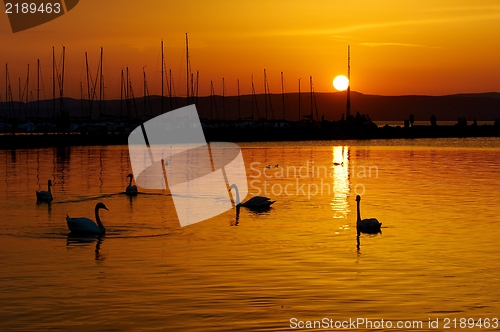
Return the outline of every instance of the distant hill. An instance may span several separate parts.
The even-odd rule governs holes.
[[[440,96],[423,96],[417,95],[389,96],[369,95],[351,91],[351,112],[354,116],[358,111],[362,114],[369,114],[374,121],[401,121],[408,118],[413,113],[416,121],[427,121],[433,113],[439,121],[451,121],[461,117],[470,120],[475,118],[479,121],[500,119],[500,93],[494,92],[470,94],[459,94]],[[11,103],[0,103],[0,118],[16,116],[20,121],[28,117],[50,117],[58,113],[62,106],[72,117],[87,117],[91,114],[93,119],[105,119],[107,115],[114,117],[120,115],[131,118],[153,117],[161,113],[161,96],[152,96],[145,99],[141,97],[130,101],[108,100],[101,104],[97,101],[82,100],[69,98],[57,99],[55,103],[50,99],[26,104],[17,102]],[[233,119],[251,117],[253,112],[254,119],[265,117],[273,119],[299,120],[299,93],[286,93],[284,97],[286,105],[283,109],[282,94],[265,95],[261,94],[252,97],[251,95],[222,97],[223,96],[206,96],[197,98],[197,107],[201,118]],[[346,109],[346,92],[334,92],[330,93],[315,93],[313,97],[312,117],[320,119],[324,115],[326,120],[339,120]],[[303,91],[300,95],[300,117],[311,114],[311,94]],[[181,97],[172,98],[164,97],[164,111],[181,107],[186,105],[186,99]]]
[[[361,112],[370,114],[374,120],[401,120],[408,119],[410,114],[414,114],[416,120],[428,120],[432,114],[436,115],[438,120],[456,120],[460,117],[471,120],[475,118],[478,120],[493,120],[500,117],[500,93],[493,93],[467,94],[462,94],[439,96],[417,96],[413,95],[401,96],[386,96],[366,95],[358,93],[351,94],[351,104],[353,109]]]

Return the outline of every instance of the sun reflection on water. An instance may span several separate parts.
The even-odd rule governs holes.
[[[350,194],[349,156],[349,146],[334,146],[332,149],[332,163],[331,167],[332,171],[332,177],[333,195],[331,203],[331,206],[334,213],[332,218],[346,218],[350,211],[349,205],[347,199]]]

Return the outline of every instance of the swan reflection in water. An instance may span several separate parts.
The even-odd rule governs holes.
[[[357,247],[357,253],[360,254],[361,254],[360,245],[360,240],[361,232],[357,232],[356,240],[357,242],[356,249]],[[379,233],[367,234],[363,237],[374,237],[378,235],[378,234],[382,234],[381,230]]]
[[[268,212],[272,210],[270,206],[266,208],[248,208],[249,212],[255,215],[266,215],[267,213]],[[240,213],[241,205],[236,205],[235,210],[236,211],[235,215],[235,219],[231,219],[230,222],[230,226],[237,226],[239,225]]]
[[[240,207],[239,205],[236,205],[236,213],[235,218],[234,220],[230,220],[230,226],[238,226],[239,224]]]
[[[90,236],[84,237],[76,235],[69,233],[67,239],[67,243],[66,245],[69,250],[70,247],[83,246],[88,246],[93,243],[96,242],[95,251],[95,260],[97,261],[101,261],[105,259],[105,256],[100,254],[101,245],[104,239],[104,236]]]

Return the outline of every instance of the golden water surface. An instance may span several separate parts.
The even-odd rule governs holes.
[[[131,172],[127,146],[54,148],[0,151],[0,211],[0,330],[39,331],[263,331],[292,330],[291,318],[295,322],[317,321],[326,318],[338,321],[361,318],[372,320],[422,322],[422,330],[428,330],[428,321],[437,319],[442,330],[447,318],[453,330],[453,319],[491,320],[500,317],[500,266],[498,248],[500,229],[500,139],[495,139],[402,140],[294,142],[240,144],[246,166],[250,195],[267,196],[276,201],[271,210],[258,213],[243,208],[237,221],[234,209],[211,219],[183,228],[179,226],[170,191],[141,190],[137,197],[130,198],[123,194]],[[99,213],[108,233],[102,238],[74,238],[68,235],[65,216],[94,218],[94,205],[102,200],[110,210]],[[383,224],[381,235],[361,235],[357,246],[356,231],[356,194],[360,194],[362,218],[376,217]],[[48,178],[53,181],[53,204],[36,204],[35,190],[46,190]]]

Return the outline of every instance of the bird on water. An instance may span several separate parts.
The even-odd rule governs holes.
[[[268,209],[275,201],[270,200],[268,197],[259,196],[255,196],[249,199],[248,201],[241,203],[238,188],[236,184],[232,184],[230,187],[229,191],[233,190],[234,188],[236,194],[236,198],[235,203],[237,207],[240,206],[252,209]]]
[[[356,226],[358,233],[366,233],[371,234],[380,233],[381,231],[380,229],[382,225],[376,218],[361,219],[360,212],[360,203],[361,199],[360,195],[356,195],[357,207],[357,221]]]
[[[53,199],[53,197],[51,191],[52,182],[49,178],[48,183],[48,190],[46,191],[36,191],[37,203],[50,203]]]
[[[72,234],[87,235],[103,235],[106,233],[106,229],[102,223],[100,219],[99,212],[100,209],[104,209],[109,211],[105,204],[100,202],[95,205],[95,216],[96,222],[86,217],[72,218],[67,215],[66,219],[68,227]]]
[[[130,180],[129,184],[126,189],[126,194],[130,196],[134,196],[138,194],[138,190],[136,185],[132,185],[133,175],[134,174],[129,174],[128,173],[127,178],[130,178]]]

